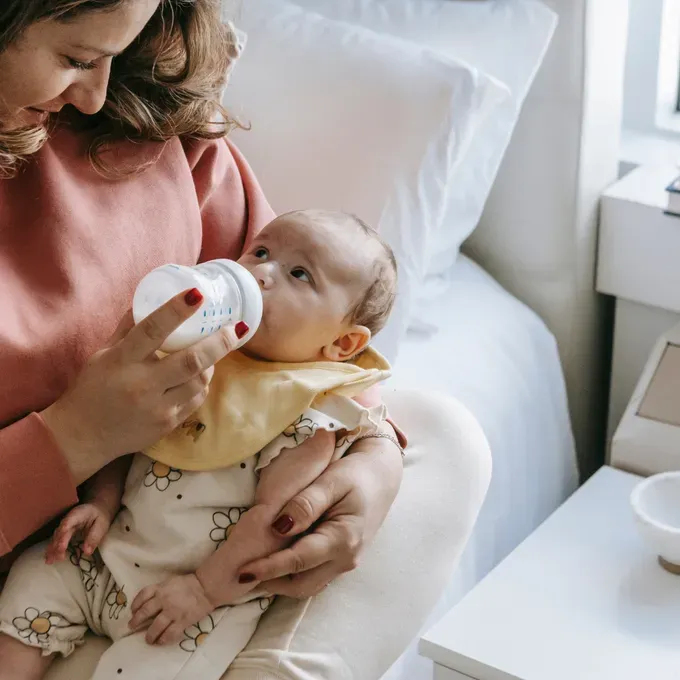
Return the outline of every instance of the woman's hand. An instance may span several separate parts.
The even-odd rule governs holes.
[[[109,346],[94,355],[64,395],[41,414],[67,459],[76,483],[82,482],[98,470],[119,456],[146,448],[171,432],[202,404],[207,395],[213,365],[237,346],[237,336],[233,326],[226,327],[189,348],[161,358],[156,353],[168,336],[197,310],[203,298],[198,291],[192,290],[177,296],[134,327],[131,312],[123,319]],[[242,323],[239,328],[242,337],[248,329]]]
[[[391,441],[383,439],[364,439],[354,445],[348,455],[332,464],[316,481],[287,504],[273,524],[273,530],[285,536],[297,536],[307,531],[318,522],[311,533],[306,534],[290,547],[247,565],[240,571],[241,582],[253,583],[262,582],[260,586],[269,593],[298,598],[311,597],[319,592],[338,576],[356,568],[363,549],[370,543],[383,522],[397,494],[402,477],[403,467],[400,451]],[[394,435],[390,426],[385,424],[382,431]]]

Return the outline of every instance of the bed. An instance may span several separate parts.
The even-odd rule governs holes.
[[[256,135],[235,134],[278,212],[313,203],[352,209],[379,226],[397,252],[403,281],[401,308],[380,347],[396,362],[390,388],[428,388],[455,396],[467,406],[483,426],[495,462],[493,480],[475,532],[429,623],[442,615],[559,506],[603,461],[606,416],[608,309],[593,290],[598,201],[601,191],[616,178],[627,15],[625,5],[615,0],[325,0],[293,0],[305,15],[283,0],[249,0],[248,73],[237,67],[225,101],[230,108],[241,106]],[[415,641],[382,680],[427,680],[432,667],[417,655]],[[247,84],[265,80],[271,88],[253,90]],[[461,72],[466,64],[476,64],[471,79]],[[440,193],[447,182],[454,190]]]
[[[441,294],[445,300],[433,299],[430,303],[433,315],[443,308],[447,310],[446,321],[438,330],[410,331],[403,344],[390,388],[425,388],[455,394],[479,420],[490,443],[494,466],[491,486],[474,532],[462,559],[429,623],[433,623],[464,595],[577,488],[578,477],[566,400],[566,392],[555,339],[535,313],[507,292],[475,262],[461,255],[450,288]],[[385,680],[426,680],[431,678],[431,662],[418,656],[415,643],[386,676]],[[434,358],[439,370],[428,370]]]

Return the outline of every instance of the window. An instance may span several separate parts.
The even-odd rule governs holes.
[[[660,32],[656,108],[656,115],[655,120],[657,127],[663,130],[680,133],[680,2],[676,0],[664,0],[662,10]]]

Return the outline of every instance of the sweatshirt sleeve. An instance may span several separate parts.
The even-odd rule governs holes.
[[[0,556],[10,552],[16,545],[36,531],[55,516],[77,502],[77,491],[66,461],[47,427],[38,413],[33,413],[5,428],[0,431]]]
[[[202,216],[203,240],[200,261],[221,258],[237,259],[248,246],[256,234],[275,216],[253,172],[243,156],[229,140],[220,139],[208,141],[184,140],[184,148],[190,165]]]

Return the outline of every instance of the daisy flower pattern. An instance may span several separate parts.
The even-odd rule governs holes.
[[[213,618],[209,615],[197,624],[191,626],[184,631],[186,637],[180,644],[181,649],[187,652],[192,653],[196,651],[206,640],[208,635],[214,630],[215,626]]]
[[[85,589],[89,592],[95,587],[97,579],[101,571],[101,567],[96,558],[96,552],[91,556],[85,555],[82,550],[82,546],[69,546],[68,550],[69,554],[69,559],[72,564],[80,569],[81,575]]]
[[[171,483],[179,480],[182,476],[182,472],[163,463],[156,461],[151,465],[147,471],[144,484],[147,487],[155,486],[159,491],[164,491],[169,487]]]
[[[20,637],[32,644],[37,645],[46,645],[50,635],[55,628],[63,628],[72,625],[62,616],[49,611],[40,612],[37,608],[29,607],[24,611],[24,616],[14,618],[12,622]]]
[[[106,599],[106,604],[109,605],[109,618],[118,620],[119,617],[122,610],[127,607],[128,599],[124,591],[124,586],[120,588],[114,583],[112,590],[109,593]]]
[[[264,597],[259,599],[259,605],[262,611],[266,611],[271,605],[274,601],[275,597]]]
[[[292,424],[285,429],[283,433],[285,437],[293,438],[297,447],[314,434],[318,426],[313,420],[303,414]]]
[[[214,513],[212,518],[215,526],[210,533],[210,537],[213,542],[217,543],[216,550],[225,541],[227,540],[233,528],[247,510],[245,507],[232,507],[225,512],[219,511]]]

